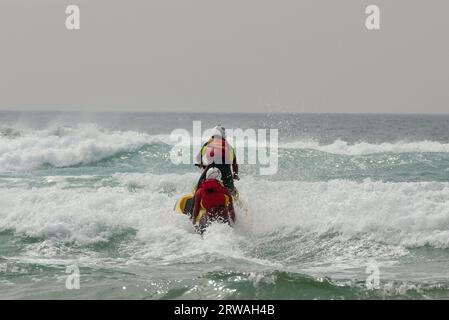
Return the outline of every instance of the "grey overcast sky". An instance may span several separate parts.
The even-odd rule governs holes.
[[[121,1],[99,0],[0,0],[0,110],[152,111],[209,112],[268,112],[445,113],[449,112],[449,1],[445,0],[217,0],[125,0]],[[68,31],[65,27],[65,7],[70,4],[80,5],[81,13],[81,31]],[[381,31],[368,31],[365,27],[365,7],[373,3],[380,7]]]

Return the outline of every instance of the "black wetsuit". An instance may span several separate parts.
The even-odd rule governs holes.
[[[209,168],[215,167],[219,169],[221,173],[223,185],[230,191],[233,196],[236,192],[233,180],[233,172],[238,175],[238,165],[236,156],[234,151],[233,156],[232,163],[226,163],[225,152],[222,152],[221,155],[222,156],[221,163],[217,163],[213,162],[205,167],[203,165],[201,157],[201,162],[200,166],[204,168],[204,170],[198,182],[196,190],[200,185],[206,178],[206,173]],[[208,146],[211,140],[203,145],[200,152],[202,156],[202,150]],[[222,138],[222,147],[225,147],[226,140]],[[230,147],[232,150],[233,151],[232,147]]]

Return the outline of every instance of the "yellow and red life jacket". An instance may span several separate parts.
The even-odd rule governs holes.
[[[234,160],[235,156],[234,150],[225,138],[212,138],[202,147],[201,152],[202,160],[204,164],[208,165],[212,163],[221,164],[232,164]]]

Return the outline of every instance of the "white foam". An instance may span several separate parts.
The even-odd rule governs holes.
[[[170,137],[163,135],[152,136],[147,134],[133,131],[109,131],[103,130],[96,125],[90,124],[84,124],[73,127],[59,127],[45,130],[23,131],[21,135],[14,138],[0,137],[0,171],[9,171],[31,169],[47,164],[57,167],[61,167],[94,162],[123,151],[134,151],[146,144],[158,142],[166,143]]]
[[[80,124],[74,127],[57,127],[41,130],[22,130],[19,135],[12,137],[0,136],[0,171],[11,171],[31,169],[48,164],[55,167],[62,167],[95,162],[123,151],[133,151],[137,150],[146,144],[161,143],[172,145],[177,142],[170,140],[170,135],[151,135],[134,131],[112,131],[104,130],[94,124]],[[279,148],[294,149],[310,149],[334,154],[351,155],[362,155],[382,153],[433,152],[449,153],[449,144],[432,141],[402,142],[374,144],[363,142],[351,144],[341,140],[337,140],[327,145],[322,145],[314,141],[300,141],[281,143]]]
[[[300,230],[302,234],[324,235],[336,232],[343,239],[360,238],[393,245],[449,247],[449,183],[440,182],[387,183],[368,180],[361,182],[338,180],[326,182],[270,181],[246,177],[237,183],[241,196],[247,204],[252,219],[244,219],[240,211],[235,230],[220,229],[217,236],[228,242],[231,249],[219,249],[219,244],[211,245],[217,241],[206,241],[202,250],[222,250],[224,254],[243,255],[236,244],[247,237],[260,237],[275,232],[286,235],[295,230]],[[192,249],[187,244],[196,239],[189,221],[183,216],[173,213],[174,202],[182,193],[190,192],[197,175],[158,175],[134,174],[118,174],[113,177],[117,183],[115,187],[100,187],[61,189],[58,184],[42,188],[2,188],[0,200],[0,230],[11,229],[27,235],[78,242],[82,244],[105,241],[129,228],[137,230],[138,238],[152,246],[150,256],[171,257],[193,254]],[[142,185],[140,189],[128,188],[136,181]]]
[[[441,182],[386,183],[367,180],[361,182],[337,180],[327,182],[267,181],[248,178],[239,187],[242,197],[250,202],[254,217],[254,230],[259,233],[265,233],[284,228],[298,228],[306,233],[322,235],[335,232],[348,239],[358,237],[394,245],[411,246],[431,245],[437,247],[449,247],[449,183]]]
[[[401,141],[393,143],[387,142],[377,144],[373,144],[365,142],[362,142],[351,144],[345,141],[337,139],[337,140],[330,144],[324,145],[314,141],[299,141],[284,143],[280,145],[281,148],[292,149],[308,149],[320,151],[328,153],[344,155],[363,155],[383,153],[411,153],[416,152],[449,153],[449,143],[443,143],[435,141],[423,141],[409,142]]]
[[[206,233],[202,242],[200,235],[193,232],[192,224],[186,216],[174,213],[173,208],[176,200],[181,194],[190,192],[192,186],[199,176],[191,174],[181,176],[142,174],[131,174],[116,174],[113,178],[119,185],[115,187],[79,188],[61,189],[58,184],[47,187],[30,189],[16,188],[2,188],[0,200],[0,230],[13,230],[18,234],[44,238],[45,242],[29,246],[26,255],[27,259],[44,259],[55,262],[65,243],[72,248],[74,244],[85,245],[108,241],[132,228],[137,232],[137,239],[133,240],[127,251],[126,263],[137,263],[150,260],[157,264],[171,263],[175,260],[202,262],[206,259],[219,259],[223,257],[231,257],[244,260],[250,260],[255,263],[269,264],[269,262],[254,258],[246,257],[239,244],[246,239],[242,233],[224,225],[212,226],[213,231]],[[137,179],[143,188],[130,192],[129,184],[134,184]],[[166,187],[167,183],[173,183],[175,189],[167,192]],[[91,263],[96,263],[103,258],[94,258]]]

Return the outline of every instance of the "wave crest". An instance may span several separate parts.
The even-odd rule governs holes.
[[[433,153],[449,153],[449,143],[443,143],[436,141],[423,141],[409,142],[401,141],[393,143],[391,142],[386,142],[378,144],[374,144],[366,142],[362,142],[351,144],[344,140],[337,139],[332,144],[322,145],[317,142],[311,141],[298,141],[281,144],[281,148],[292,149],[310,149],[328,153],[343,155],[363,155],[383,153],[422,153],[426,152]]]
[[[56,167],[62,167],[92,163],[125,151],[134,151],[140,148],[146,144],[155,143],[162,143],[166,140],[164,136],[154,136],[133,131],[110,131],[104,130],[93,124],[85,124],[72,127],[59,127],[50,129],[35,131],[23,132],[12,137],[0,136],[0,171],[9,171],[24,170],[36,168],[46,165],[50,165]]]

